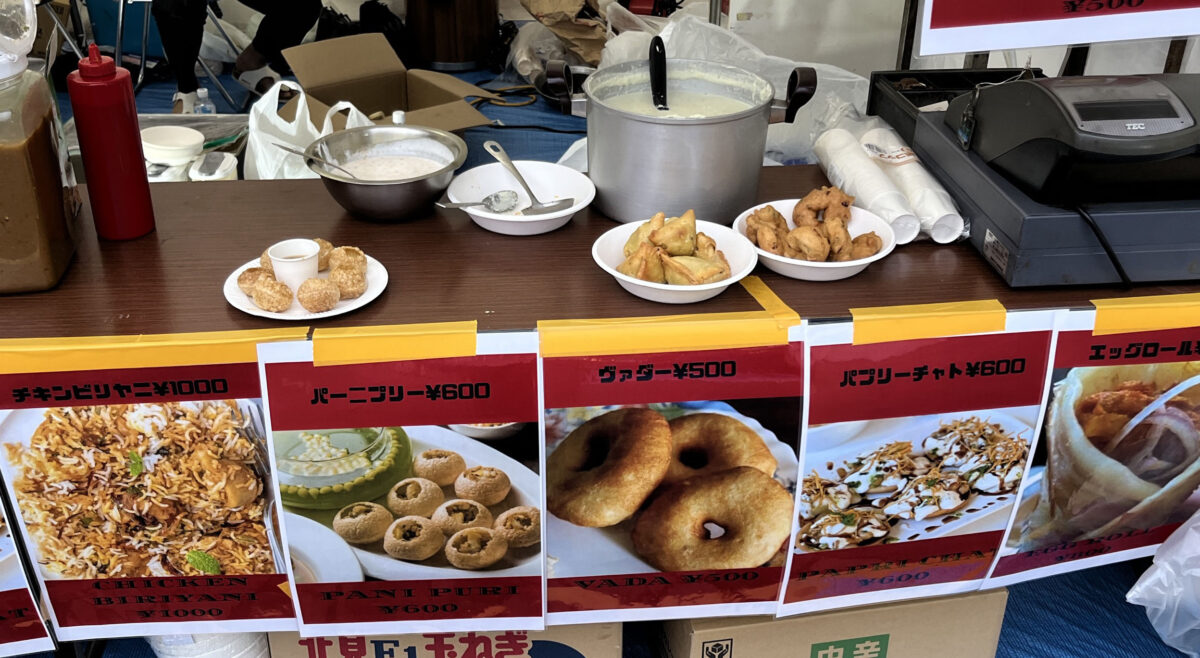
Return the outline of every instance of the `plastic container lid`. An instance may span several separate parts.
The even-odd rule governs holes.
[[[23,30],[19,33],[13,34],[0,31],[0,80],[11,78],[21,74],[28,68],[27,56],[32,48],[37,29],[36,8],[33,0],[0,0],[0,9],[9,19],[0,24],[0,26],[10,29],[15,27]],[[10,8],[16,4],[22,5],[24,21],[21,15],[14,15]]]

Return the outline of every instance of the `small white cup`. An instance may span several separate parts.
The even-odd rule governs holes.
[[[267,254],[272,263],[276,279],[289,287],[295,295],[301,284],[308,279],[316,277],[318,272],[318,255],[320,247],[315,241],[308,239],[289,239],[277,243],[268,248]]]

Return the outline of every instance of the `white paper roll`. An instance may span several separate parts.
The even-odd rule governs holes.
[[[146,639],[151,648],[159,658],[269,658],[269,649],[266,633],[228,633],[223,634],[172,635],[168,636],[150,636]]]
[[[965,222],[958,212],[951,197],[944,188],[914,156],[907,158],[888,157],[886,162],[879,165],[887,176],[903,194],[920,220],[921,230],[940,243],[953,242],[962,236]],[[876,128],[866,131],[859,141],[862,146],[873,152],[889,155],[911,151],[898,134],[890,128]]]
[[[905,196],[866,152],[852,133],[843,129],[831,129],[819,136],[814,144],[813,151],[820,161],[827,176],[834,185],[856,198],[855,204],[880,216],[891,224],[898,244],[905,244],[915,239],[921,228],[920,222],[911,209]]]

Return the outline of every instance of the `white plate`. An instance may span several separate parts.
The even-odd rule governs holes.
[[[744,235],[737,233],[727,226],[697,219],[696,224],[697,232],[706,234],[714,240],[718,250],[725,254],[732,274],[729,278],[717,282],[694,285],[677,285],[644,281],[617,271],[617,267],[625,260],[623,249],[629,238],[644,222],[632,222],[620,225],[602,234],[594,243],[592,250],[592,258],[602,269],[616,279],[619,285],[633,295],[652,301],[663,303],[690,303],[702,301],[714,297],[749,274],[754,268],[758,260],[755,247]]]
[[[447,189],[447,197],[452,202],[477,201],[499,190],[511,190],[517,192],[518,200],[515,210],[503,213],[492,213],[480,205],[461,209],[480,227],[498,233],[517,236],[542,234],[556,229],[568,223],[575,214],[591,203],[595,195],[595,186],[587,176],[566,166],[548,162],[523,160],[513,162],[538,199],[544,203],[551,203],[564,198],[574,198],[574,205],[556,212],[534,215],[521,215],[520,210],[530,205],[530,199],[513,176],[498,162],[475,167],[456,176]]]
[[[800,260],[771,253],[759,247],[753,246],[761,263],[772,271],[790,278],[812,281],[830,281],[848,278],[862,272],[868,265],[889,255],[896,246],[895,232],[886,220],[862,208],[851,206],[851,217],[846,226],[852,238],[873,231],[882,239],[883,244],[879,252],[867,258],[840,262],[817,262]],[[745,236],[746,223],[750,214],[760,208],[770,205],[783,215],[789,229],[795,228],[791,218],[793,209],[800,199],[787,199],[758,205],[741,213],[734,221],[733,228],[740,235]]]
[[[484,426],[472,424],[448,424],[449,429],[468,437],[483,440],[500,440],[513,436],[523,428],[525,423],[514,422],[493,426]]]
[[[515,460],[487,445],[439,426],[416,426],[404,428],[410,439],[414,456],[425,450],[435,448],[453,451],[463,456],[468,467],[483,465],[498,468],[509,476],[512,488],[508,497],[498,505],[488,507],[495,516],[507,509],[517,506],[531,506],[541,508],[541,485],[538,475]],[[367,576],[390,581],[455,578],[523,576],[537,576],[541,575],[540,556],[540,544],[520,549],[512,549],[496,567],[480,571],[460,570],[448,564],[440,553],[424,563],[408,562],[395,559],[382,552],[380,543],[369,548],[351,547]],[[448,487],[447,500],[454,498],[452,487]]]
[[[362,571],[353,551],[334,531],[310,519],[291,513],[284,513],[289,550],[297,583],[327,583],[358,582],[364,580]]]
[[[823,477],[837,480],[836,469],[856,457],[893,441],[911,441],[915,449],[919,449],[921,441],[937,429],[941,422],[977,416],[993,423],[997,423],[1011,435],[1032,440],[1034,419],[1018,417],[1016,408],[1007,412],[981,411],[876,420],[870,421],[851,439],[846,439],[819,450],[811,449],[825,427],[813,428],[805,440],[810,442],[806,450],[804,472],[809,473],[814,470]],[[894,525],[889,536],[901,542],[990,531],[1004,531],[1020,488],[1007,494],[987,495],[972,493],[960,517],[946,516],[923,520],[901,520]],[[804,552],[811,549],[796,548],[795,552]],[[1034,414],[1038,408],[1032,407]]]
[[[552,537],[551,551],[548,551],[548,577],[563,578],[640,573],[653,573],[659,571],[638,557],[631,542],[632,519],[607,528],[589,528],[575,525],[547,513],[542,516],[547,522],[546,536]],[[723,414],[741,421],[761,436],[778,463],[775,478],[791,492],[795,489],[797,462],[795,449],[783,442],[756,420],[722,406],[713,408],[688,407],[682,415],[705,412]],[[650,405],[657,410],[671,405]]]
[[[388,273],[386,268],[376,259],[367,254],[367,290],[357,298],[339,301],[332,310],[316,313],[307,311],[294,298],[292,305],[287,311],[280,313],[266,311],[258,307],[237,285],[238,276],[247,269],[261,266],[257,258],[235,269],[227,278],[223,287],[224,295],[228,302],[237,309],[252,315],[279,320],[304,321],[341,315],[365,306],[379,296],[388,284]],[[328,278],[329,270],[318,273],[318,278]]]

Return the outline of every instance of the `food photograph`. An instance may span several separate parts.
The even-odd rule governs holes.
[[[1156,364],[1056,369],[1045,427],[1022,493],[1018,514],[1003,555],[1032,551],[1059,543],[1099,538],[1133,530],[1146,530],[1181,522],[1200,509],[1200,374],[1200,362],[1177,362]]]
[[[1035,405],[1003,409],[826,424],[810,428],[805,443],[804,467],[797,507],[799,525],[793,553],[809,553],[992,531],[1005,530],[1025,471],[1039,408]]]
[[[21,563],[16,554],[15,541],[12,535],[12,530],[6,518],[4,508],[0,505],[0,592],[21,588],[26,586],[21,571]]]
[[[540,575],[542,526],[535,428],[518,423],[479,423],[450,426],[422,426],[322,429],[274,432],[273,439],[285,528],[296,583],[352,582],[370,579],[394,581]]]
[[[278,539],[273,525],[274,507],[259,400],[244,399],[14,410],[0,420],[0,470],[19,514],[33,559],[43,579],[81,580],[137,577],[270,574],[282,572]]]
[[[796,453],[800,397],[550,409],[546,410],[548,578],[682,571],[710,571],[782,565],[789,533],[797,469]]]

